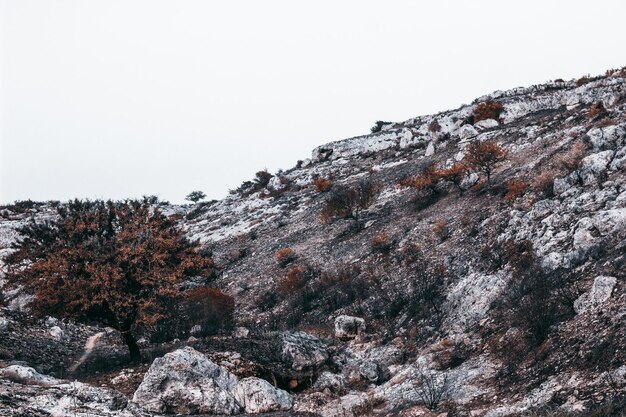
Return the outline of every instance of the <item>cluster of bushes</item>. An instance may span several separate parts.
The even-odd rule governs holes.
[[[326,223],[330,222],[334,218],[351,218],[358,221],[361,212],[371,206],[376,199],[382,188],[379,183],[366,178],[361,180],[350,186],[336,185],[331,188],[326,199],[320,218],[322,222]]]
[[[247,196],[259,191],[263,189],[268,185],[270,181],[274,176],[266,170],[256,172],[254,180],[250,181],[244,181],[237,189],[229,191],[232,194],[238,194],[242,196]]]
[[[401,186],[413,187],[419,191],[426,191],[425,197],[431,197],[440,193],[440,183],[452,183],[462,194],[465,190],[462,185],[465,178],[472,172],[476,172],[483,173],[486,177],[487,183],[491,183],[491,176],[493,171],[497,165],[505,161],[508,157],[508,153],[494,141],[486,141],[482,142],[474,142],[468,146],[464,159],[447,168],[438,166],[434,164],[429,165],[415,176],[403,179],[397,183]]]

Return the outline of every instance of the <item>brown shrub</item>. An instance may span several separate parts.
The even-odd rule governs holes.
[[[473,123],[488,119],[493,119],[498,120],[500,115],[504,110],[504,107],[501,103],[491,100],[478,104],[472,113],[473,117]]]
[[[549,170],[541,172],[535,179],[533,186],[534,189],[542,194],[546,197],[552,197],[554,194],[554,181],[555,177],[553,172]]]
[[[581,140],[576,140],[567,152],[557,156],[555,161],[558,168],[567,172],[567,173],[571,172],[575,170],[579,167],[581,161],[584,157],[587,151],[587,145]]]
[[[588,116],[590,120],[599,119],[604,117],[608,115],[608,113],[603,104],[600,100],[592,105],[588,113]]]
[[[441,127],[437,120],[435,118],[428,126],[428,128],[429,132],[434,133],[436,133],[440,131],[441,129]]]
[[[522,180],[512,179],[507,182],[507,192],[504,197],[506,201],[510,202],[515,200],[523,195],[528,187],[528,183]]]
[[[403,262],[407,265],[411,265],[415,263],[420,260],[423,254],[421,247],[415,243],[411,242],[406,244],[402,247],[401,254]]]
[[[372,251],[382,253],[389,253],[392,247],[392,243],[390,237],[385,233],[379,233],[373,237],[371,241],[371,245]]]
[[[451,182],[459,191],[462,194],[465,190],[461,186],[462,181],[463,181],[469,172],[469,168],[466,163],[459,162],[454,164],[450,167],[445,169],[439,170],[438,174],[440,179]]]
[[[412,187],[418,190],[423,190],[427,189],[436,194],[439,192],[437,188],[438,183],[441,178],[441,173],[436,164],[431,164],[415,176],[406,178],[398,181],[398,185],[408,187]]]
[[[435,222],[432,228],[433,233],[441,240],[439,241],[443,241],[449,237],[450,233],[450,231],[447,224],[445,220],[440,219]]]
[[[581,86],[593,81],[593,79],[588,75],[586,76],[581,77],[576,81],[576,85],[580,87]]]
[[[325,192],[329,190],[332,186],[332,182],[330,179],[326,179],[321,177],[319,177],[314,180],[314,185],[317,192]]]
[[[278,284],[278,291],[281,296],[285,297],[290,295],[303,288],[306,284],[306,269],[301,266],[292,266],[288,271],[286,276]]]
[[[294,250],[290,248],[285,248],[278,250],[275,254],[275,258],[278,263],[281,267],[284,267],[296,259],[296,254]]]
[[[468,166],[484,173],[487,177],[487,183],[490,183],[491,175],[496,166],[502,162],[508,159],[508,154],[506,150],[501,147],[495,141],[489,140],[482,142],[474,142],[469,145],[463,161]]]

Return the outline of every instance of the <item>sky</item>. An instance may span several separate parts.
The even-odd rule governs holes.
[[[192,190],[202,190],[212,199],[218,199],[265,167],[272,172],[293,167],[297,160],[309,157],[314,146],[367,133],[376,120],[400,121],[457,107],[493,91],[535,84],[558,78],[569,79],[626,66],[626,3],[622,0],[569,1],[533,0],[514,2],[477,0],[439,1],[318,1],[71,0],[0,0],[0,204],[20,200],[66,200],[72,198],[132,198],[150,194],[178,204]]]

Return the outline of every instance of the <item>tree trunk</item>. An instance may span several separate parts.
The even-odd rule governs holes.
[[[139,347],[134,337],[129,330],[121,332],[125,342],[127,344],[129,351],[131,362],[136,363],[141,362],[141,355]]]

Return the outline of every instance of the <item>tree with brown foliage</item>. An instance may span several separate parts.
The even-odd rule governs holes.
[[[142,357],[132,332],[142,325],[152,325],[168,315],[167,306],[181,296],[178,286],[186,276],[210,276],[213,272],[213,261],[199,253],[197,244],[187,241],[173,222],[145,199],[143,201],[127,200],[122,202],[77,200],[58,207],[58,217],[55,221],[42,223],[33,222],[19,230],[24,237],[16,244],[16,251],[7,258],[10,284],[15,287],[20,286],[33,294],[32,311],[40,316],[47,315],[66,318],[81,322],[98,322],[120,331],[129,349],[131,359],[138,362]]]
[[[487,176],[487,182],[491,183],[491,175],[496,166],[508,158],[508,154],[506,150],[501,147],[495,141],[490,140],[482,142],[474,142],[469,145],[463,162],[472,168],[482,172]]]

